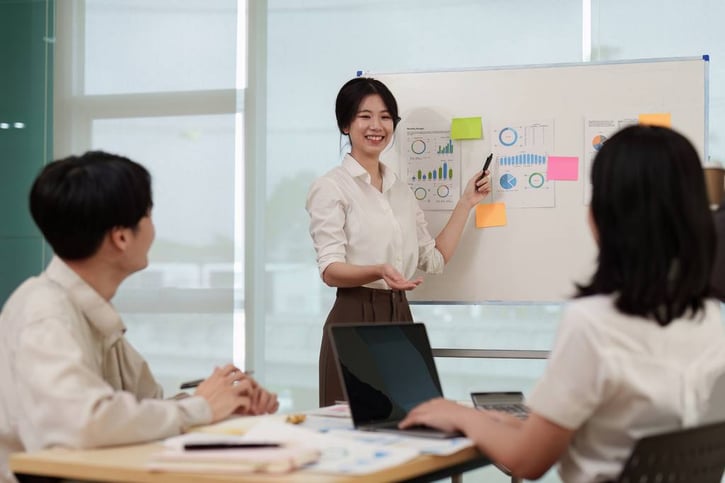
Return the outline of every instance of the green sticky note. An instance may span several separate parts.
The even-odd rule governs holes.
[[[460,139],[482,139],[482,121],[481,117],[468,117],[466,118],[453,118],[451,128],[451,139],[457,140]]]

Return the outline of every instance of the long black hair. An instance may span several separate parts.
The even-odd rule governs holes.
[[[708,291],[715,249],[714,225],[708,203],[702,166],[696,150],[684,136],[668,128],[649,126],[632,126],[619,131],[606,142],[594,160],[591,177],[592,187],[591,214],[598,233],[599,252],[597,269],[589,283],[578,287],[577,297],[595,294],[614,294],[617,309],[624,313],[655,319],[663,327],[682,315],[693,315],[703,308]]]

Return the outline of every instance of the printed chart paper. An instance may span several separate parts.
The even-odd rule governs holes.
[[[491,136],[493,150],[495,157],[491,170],[493,197],[494,202],[506,203],[507,208],[520,208],[551,207],[555,206],[555,193],[554,184],[546,179],[547,157],[554,150],[554,120],[544,121],[517,122],[493,125]]]
[[[403,164],[406,168],[404,176],[423,210],[452,210],[460,198],[461,184],[461,165],[460,146],[451,139],[450,131],[447,127],[419,124],[407,126],[405,132],[405,144],[402,152]]]

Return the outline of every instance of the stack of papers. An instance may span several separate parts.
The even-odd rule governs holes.
[[[269,442],[259,442],[261,447],[254,447],[255,441],[249,438],[234,436],[222,436],[200,433],[191,433],[164,440],[164,449],[152,455],[147,467],[153,471],[180,471],[196,473],[286,473],[317,461],[321,452],[308,446],[297,444],[283,444],[277,447],[269,446]],[[211,445],[220,447],[229,446],[223,449],[186,449],[190,445],[202,446]],[[235,447],[243,444],[252,445],[247,447]]]
[[[234,415],[222,421],[209,425],[192,428],[192,432],[198,432],[229,435],[243,435],[250,429],[260,422],[270,420],[275,421],[284,422],[286,416],[282,414],[275,414],[271,415],[251,416],[242,416]]]
[[[235,418],[208,426],[197,428],[194,432],[167,439],[164,444],[165,449],[154,456],[147,466],[152,470],[168,471],[244,473],[257,472],[280,473],[302,468],[303,472],[316,473],[359,475],[367,474],[398,466],[422,454],[448,455],[474,445],[468,438],[432,439],[406,436],[389,433],[374,433],[355,430],[346,403],[307,412],[306,421],[297,425],[286,423],[284,415],[251,416]],[[256,448],[192,451],[184,450],[184,445],[206,441],[221,443],[239,441],[248,442],[277,443],[282,446],[278,448]]]
[[[246,437],[262,440],[272,439],[307,445],[316,449],[320,452],[320,459],[306,467],[304,471],[338,474],[351,474],[355,475],[366,474],[397,466],[413,459],[420,454],[418,449],[412,448],[391,446],[387,447],[333,435],[332,432],[322,433],[302,427],[271,421],[264,421],[256,425],[247,433]]]

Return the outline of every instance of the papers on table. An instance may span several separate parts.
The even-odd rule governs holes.
[[[308,416],[305,421],[300,426],[317,432],[324,433],[334,430],[354,430],[354,426],[350,418],[330,417],[312,416]]]
[[[164,440],[164,449],[154,454],[146,466],[153,471],[183,471],[197,473],[250,473],[254,472],[273,473],[285,473],[319,460],[320,452],[310,446],[295,444],[285,444],[278,447],[240,448],[189,450],[184,447],[190,444],[233,444],[248,443],[256,441],[247,437],[229,436],[199,433],[191,433]]]
[[[347,419],[351,418],[351,414],[348,403],[339,403],[329,406],[323,407],[306,412],[307,415],[312,416],[347,418]]]
[[[306,420],[302,424],[296,425],[285,423],[285,415],[277,415],[234,418],[212,425],[199,428],[194,432],[168,439],[164,443],[165,449],[155,455],[149,463],[149,469],[175,471],[244,473],[255,472],[285,472],[300,468],[305,472],[316,472],[336,474],[367,474],[397,466],[422,454],[449,455],[473,445],[467,438],[456,438],[443,440],[404,436],[390,433],[375,433],[355,430],[350,417],[342,416],[346,411],[346,405],[336,405],[308,412]],[[183,451],[184,443],[218,441],[219,442],[251,441],[281,443],[283,448],[265,448]]]
[[[280,414],[273,415],[251,416],[234,416],[214,424],[194,428],[193,431],[214,434],[237,435],[242,435],[257,424],[262,421],[270,420],[282,422],[286,419],[286,415]]]
[[[265,421],[256,425],[247,433],[246,437],[257,439],[285,441],[304,444],[316,449],[320,452],[319,460],[306,467],[305,471],[309,471],[339,474],[362,474],[371,473],[402,464],[418,456],[419,452],[415,448],[397,447],[393,446],[389,447],[357,441],[352,438],[339,437],[331,432],[321,433],[302,427],[271,421]]]
[[[350,439],[364,443],[387,447],[396,446],[415,449],[421,454],[448,455],[474,445],[469,439],[463,437],[445,439],[416,437],[393,433],[356,431],[350,417],[348,404],[340,403],[330,406],[321,408],[308,412],[308,418],[302,425],[302,427],[344,438]],[[471,401],[464,401],[464,405],[472,407]],[[347,413],[347,417],[341,416]]]
[[[415,450],[420,454],[427,454],[443,456],[453,454],[463,449],[473,446],[472,441],[464,437],[443,439],[437,438],[426,438],[401,435],[392,433],[334,429],[330,430],[328,434],[335,437],[351,439],[361,443],[371,444],[380,447],[402,447]]]
[[[301,427],[315,431],[353,440],[364,443],[382,446],[399,446],[416,449],[421,454],[449,455],[474,444],[468,439],[464,437],[444,439],[415,437],[392,433],[360,431],[355,430],[351,420],[337,417],[329,417],[309,416]]]

